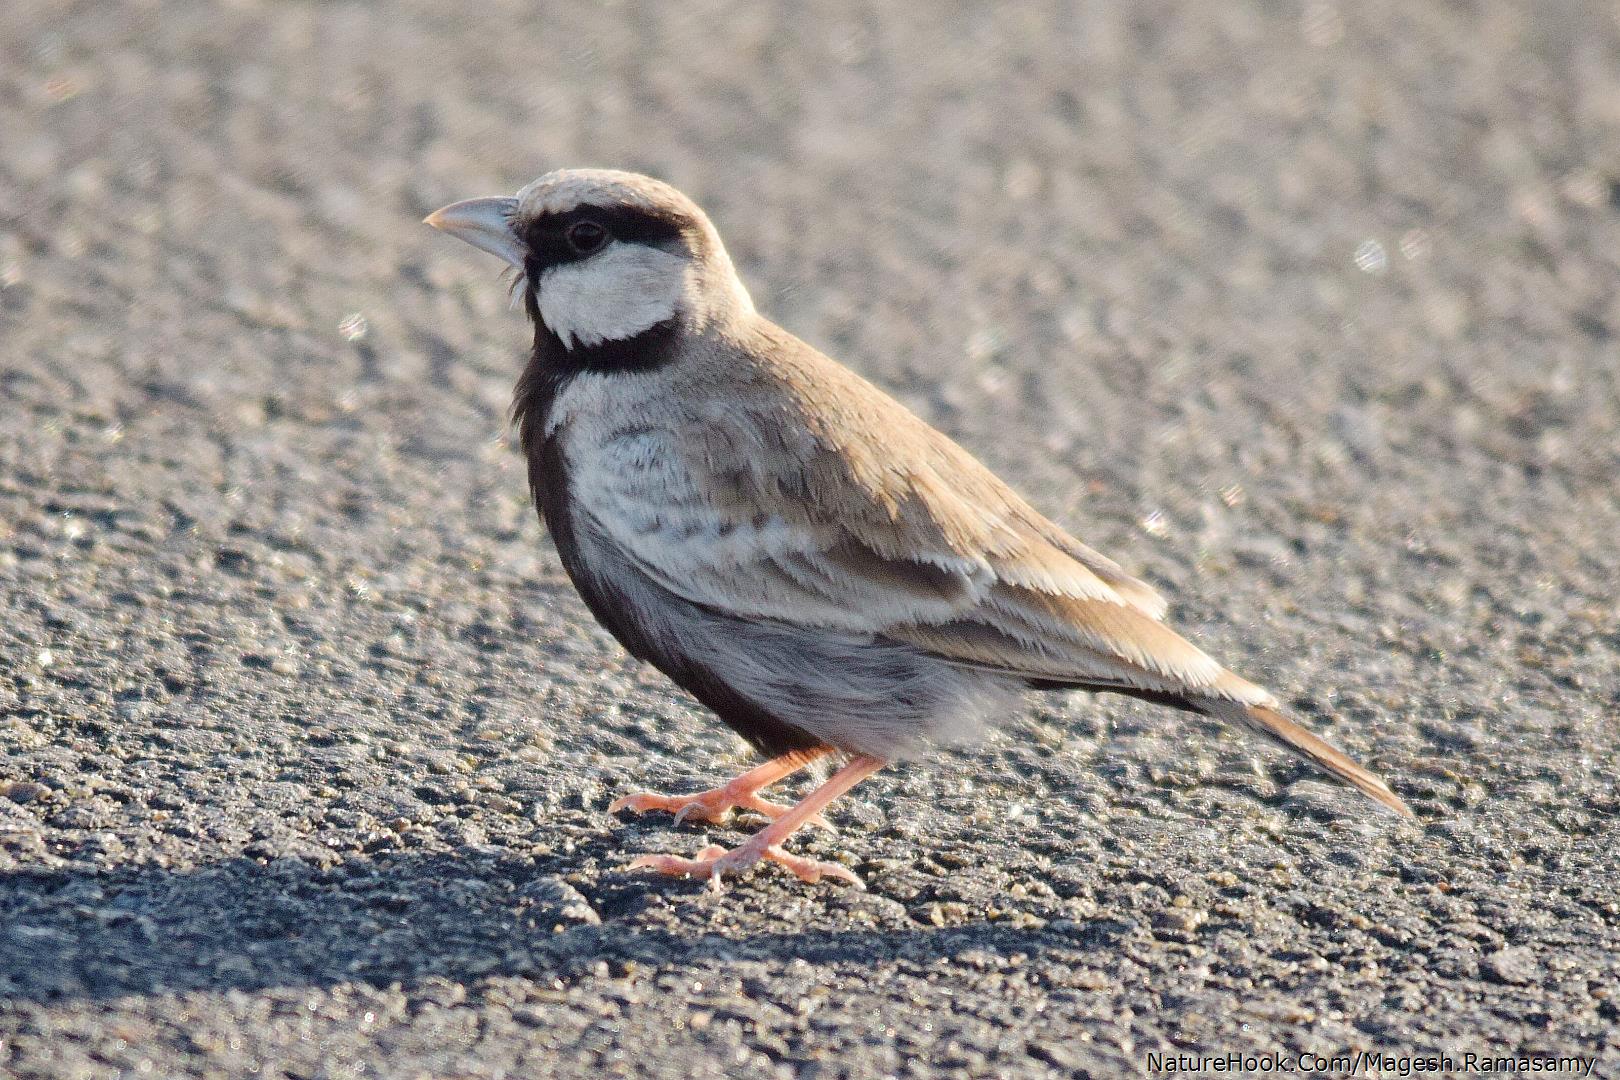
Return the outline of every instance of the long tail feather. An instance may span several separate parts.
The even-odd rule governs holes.
[[[1202,711],[1219,718],[1237,722],[1265,736],[1340,780],[1354,787],[1383,806],[1409,819],[1415,819],[1415,815],[1385,782],[1326,741],[1269,707],[1262,705],[1247,705],[1237,701],[1209,701],[1199,702]]]

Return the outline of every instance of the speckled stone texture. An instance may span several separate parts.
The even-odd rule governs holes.
[[[1152,1052],[1590,1052],[1620,1075],[1617,708],[1620,704],[1620,20],[1602,3],[1331,2],[859,5],[151,2],[7,1],[0,16],[0,1074],[22,1077],[803,1077],[1136,1075]],[[1149,706],[1080,696],[1040,698],[1003,738],[882,774],[832,811],[840,833],[805,836],[801,850],[849,861],[871,888],[808,887],[767,866],[714,899],[697,884],[624,873],[631,856],[745,835],[604,814],[626,789],[706,787],[749,760],[723,728],[595,628],[542,539],[504,416],[528,335],[489,259],[418,224],[451,199],[510,191],[549,167],[585,164],[633,167],[670,179],[711,210],[762,310],[897,393],[1086,539],[1173,595],[1176,622],[1394,782],[1422,819],[1404,826],[1252,740]]]

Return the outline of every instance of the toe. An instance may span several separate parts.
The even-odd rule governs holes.
[[[806,820],[805,824],[820,830],[831,833],[836,833],[836,827],[823,815],[819,813]]]
[[[788,812],[793,807],[753,796],[737,801],[736,805],[760,814],[768,819],[773,820]],[[830,832],[837,831],[824,815],[818,813],[807,820],[805,824]]]
[[[765,857],[782,865],[804,881],[813,884],[825,878],[840,880],[858,889],[864,890],[864,883],[853,871],[839,863],[817,860],[789,853],[778,847],[765,851]]]
[[[773,820],[790,810],[790,806],[778,803],[755,796],[748,796],[739,800],[737,805],[760,814],[765,817]]]
[[[639,792],[617,798],[608,807],[608,814],[614,814],[626,809],[638,814],[656,808],[660,797],[649,792]]]
[[[717,799],[715,793],[707,792],[686,796],[671,796],[648,792],[639,792],[618,798],[609,805],[608,812],[613,814],[625,809],[640,814],[650,811],[673,812],[677,825],[689,818],[718,824],[726,818],[732,804],[728,801]]]
[[[714,868],[727,853],[725,849],[717,845],[708,845],[691,859],[668,854],[649,854],[636,857],[627,866],[628,870],[647,869],[669,876],[705,876],[715,872]]]
[[[649,854],[635,857],[627,866],[628,870],[649,869],[662,874],[677,876],[683,875],[688,872],[683,866],[689,861],[676,856],[662,854]]]

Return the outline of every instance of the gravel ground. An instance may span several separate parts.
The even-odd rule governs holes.
[[[1595,1054],[1597,1075],[1620,1076],[1620,905],[1617,901],[1620,512],[1620,19],[1598,3],[1326,2],[884,5],[480,5],[7,1],[0,26],[0,1074],[22,1077],[1035,1076],[1142,1073],[1155,1053]],[[1398,823],[1251,740],[1145,705],[1081,696],[1041,698],[1001,739],[888,771],[834,809],[839,834],[806,837],[805,851],[849,860],[870,890],[805,885],[766,867],[714,899],[698,885],[625,873],[634,853],[702,847],[705,830],[604,813],[627,788],[705,786],[746,763],[739,742],[593,626],[536,523],[503,415],[527,339],[488,258],[431,233],[417,219],[450,199],[505,191],[562,164],[617,164],[666,176],[711,209],[762,309],[904,397],[1081,535],[1173,594],[1178,622],[1392,780],[1422,820]]]

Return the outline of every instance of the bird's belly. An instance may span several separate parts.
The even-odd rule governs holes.
[[[609,626],[630,651],[658,667],[751,742],[770,754],[822,744],[890,760],[915,754],[927,743],[956,742],[978,737],[989,726],[1008,717],[1022,687],[1016,680],[951,664],[902,643],[720,613],[674,595],[611,550],[582,550],[588,570],[580,591],[599,598],[591,604],[616,613]]]

